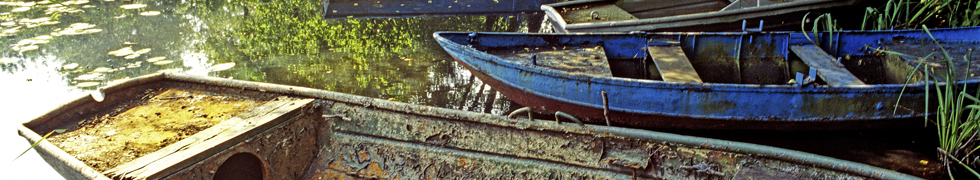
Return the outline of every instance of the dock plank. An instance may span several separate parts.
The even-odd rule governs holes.
[[[829,85],[833,87],[851,85],[865,85],[865,83],[859,79],[844,67],[844,65],[815,45],[809,44],[807,45],[791,45],[791,50],[807,65],[813,68],[817,69],[818,76],[824,80]]]
[[[685,82],[702,83],[701,79],[681,48],[680,46],[648,46],[648,51],[654,63],[661,75],[664,81],[675,82]]]

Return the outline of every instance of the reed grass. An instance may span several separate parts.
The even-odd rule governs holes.
[[[828,32],[828,36],[833,37],[834,31],[841,31],[842,29],[837,26],[837,21],[832,18],[831,14],[827,13],[819,15],[813,21],[813,25],[811,29],[811,33],[812,31],[814,36],[812,39],[806,31],[806,23],[800,23],[803,34],[809,41],[815,45],[820,46],[821,44],[819,31],[822,30]],[[827,38],[830,40],[827,43],[833,46],[833,38]],[[803,18],[805,22],[809,14],[810,13],[806,13]],[[824,19],[822,27],[820,21],[820,20]]]
[[[980,143],[977,139],[980,135],[980,99],[976,98],[980,95],[980,90],[974,96],[967,92],[966,84],[958,84],[958,80],[967,80],[968,73],[961,79],[956,73],[953,59],[948,52],[934,37],[925,25],[921,25],[924,31],[939,48],[939,54],[945,63],[946,71],[940,72],[929,66],[922,66],[923,60],[916,67],[916,71],[923,67],[926,82],[935,82],[925,88],[926,112],[936,112],[934,118],[926,117],[926,123],[932,122],[936,126],[940,143],[938,148],[939,158],[944,164],[950,177],[953,179],[952,166],[954,162],[964,167],[967,171],[980,178],[979,174],[973,169],[980,159],[976,152],[980,147]],[[933,111],[929,111],[929,100],[933,95],[938,103]],[[968,61],[972,61],[972,52],[961,57]],[[938,53],[931,53],[921,59],[930,58]],[[882,52],[901,55],[901,53],[886,51]],[[929,76],[933,73],[938,73],[942,76]]]
[[[931,27],[961,27],[976,26],[980,25],[980,2],[973,0],[922,0],[918,1],[906,0],[890,0],[885,3],[883,7],[877,8],[868,7],[865,11],[864,18],[861,25],[861,30],[881,30],[904,29],[914,29],[924,25]]]

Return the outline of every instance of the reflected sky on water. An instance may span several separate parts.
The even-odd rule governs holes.
[[[226,1],[187,0],[181,1],[135,1],[77,0],[58,3],[53,1],[35,2],[0,2],[0,66],[0,80],[4,102],[0,111],[5,116],[2,140],[11,145],[3,151],[0,161],[11,159],[28,147],[26,141],[14,133],[16,125],[29,120],[73,99],[118,80],[159,72],[175,72],[309,87],[409,103],[497,114],[508,112],[517,106],[475,78],[441,49],[431,36],[434,31],[499,31],[520,32],[535,31],[542,15],[524,14],[481,16],[394,18],[388,19],[339,19],[325,20],[319,17],[320,0],[310,0],[302,2]],[[0,172],[0,177],[61,178],[31,150],[25,157],[11,163]]]

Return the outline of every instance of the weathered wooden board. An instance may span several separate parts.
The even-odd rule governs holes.
[[[653,61],[661,75],[664,81],[675,82],[685,82],[702,83],[702,81],[683,51],[680,46],[648,46],[648,51]]]
[[[809,44],[807,45],[791,45],[791,49],[796,55],[800,57],[802,61],[809,66],[817,69],[817,73],[828,85],[833,86],[860,85],[864,85],[866,84],[855,76],[833,57],[825,52],[820,48],[815,45]]]

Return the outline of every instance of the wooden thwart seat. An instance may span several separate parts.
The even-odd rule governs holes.
[[[680,47],[671,45],[669,46],[648,46],[648,51],[657,69],[661,74],[664,81],[675,82],[685,82],[702,83],[701,79]]]
[[[790,48],[807,66],[817,69],[817,75],[825,81],[828,85],[833,86],[860,85],[865,85],[865,83],[859,79],[850,72],[839,62],[833,57],[825,52],[820,48],[815,45],[809,44],[807,45],[791,45]]]

